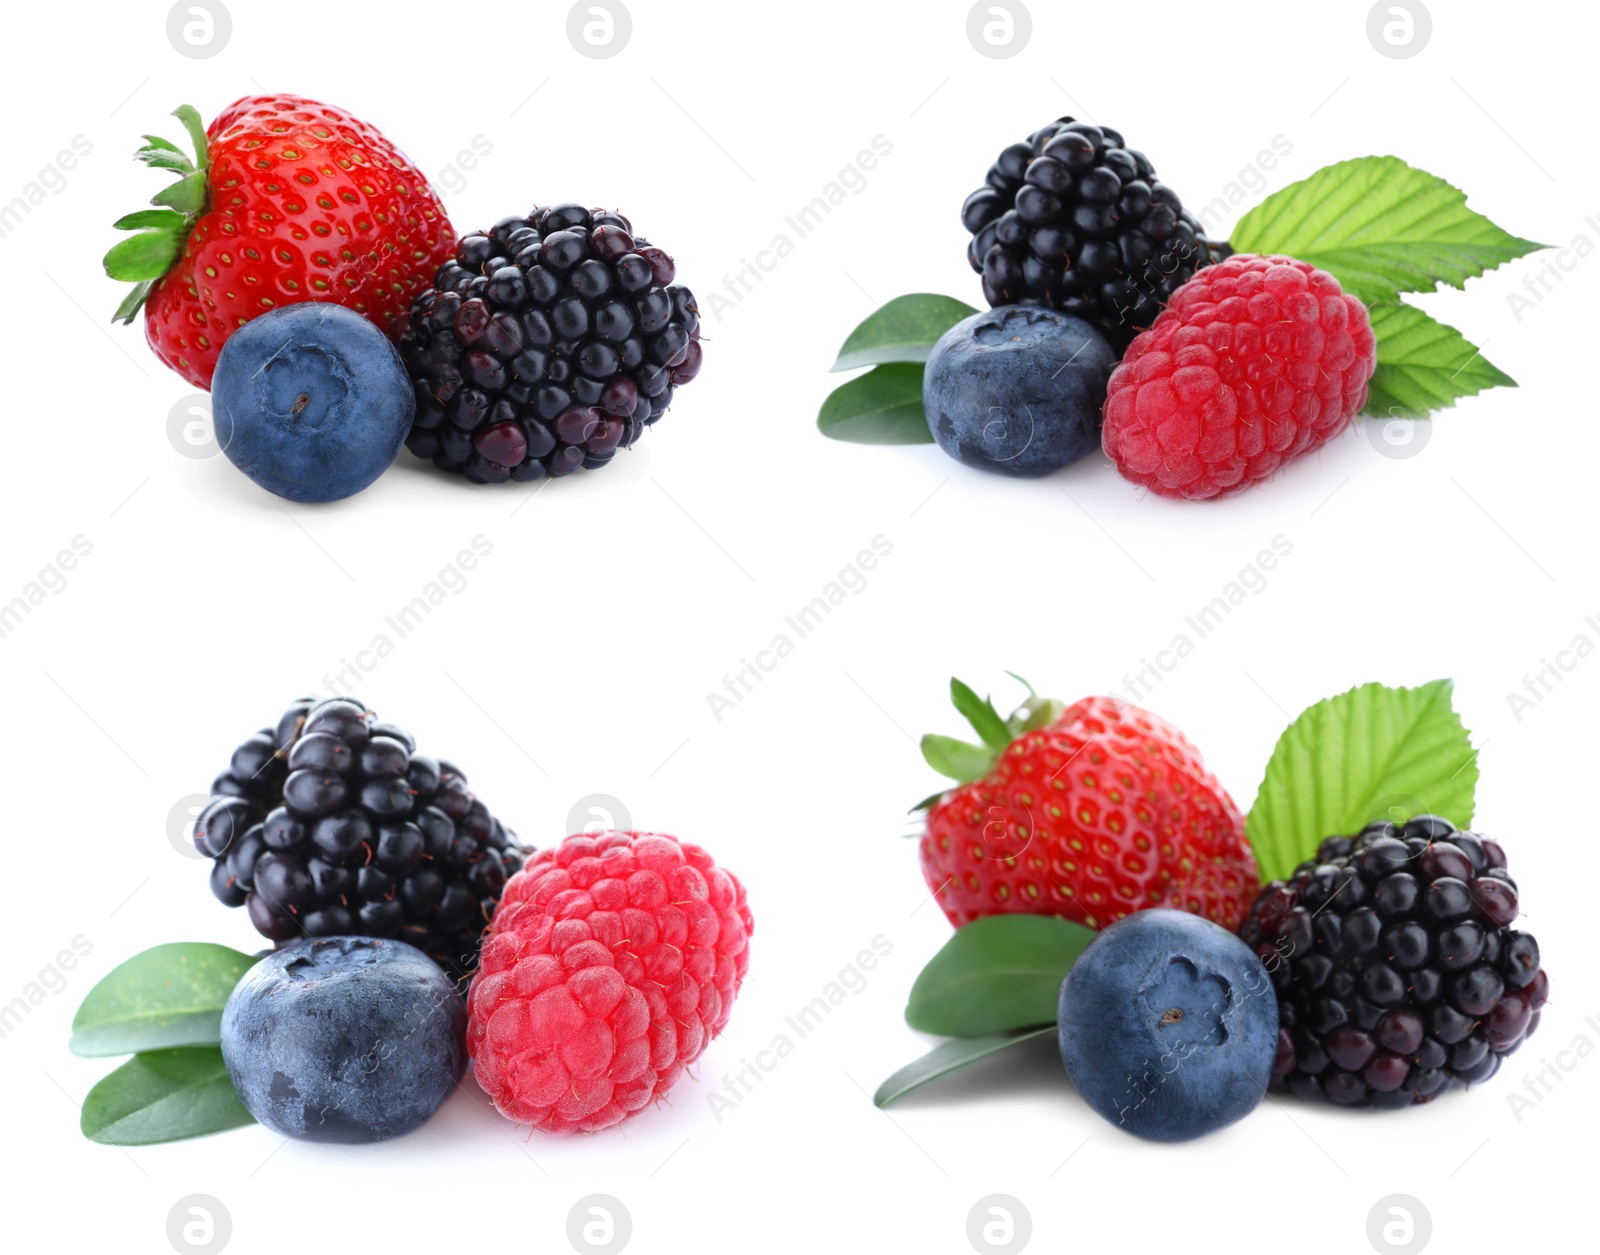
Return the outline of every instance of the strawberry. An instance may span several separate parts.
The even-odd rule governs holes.
[[[334,301],[366,316],[387,332],[399,330],[412,297],[429,286],[438,266],[455,254],[455,236],[443,208],[422,174],[378,130],[335,107],[289,95],[246,96],[225,109],[206,130],[193,107],[174,110],[191,136],[194,161],[167,140],[148,135],[137,159],[179,177],[151,200],[157,208],[128,215],[113,225],[135,233],[117,243],[104,258],[107,275],[136,283],[114,318],[129,324],[143,305],[148,342],[161,361],[193,383],[208,389],[221,346],[234,329],[274,306],[310,300]]]
[[[1034,695],[1007,720],[959,680],[951,680],[953,702],[980,735],[981,746],[930,734],[921,744],[928,763],[960,785],[928,800],[920,853],[924,878],[950,921],[958,927],[984,916],[1006,913],[1051,914],[1100,929],[1140,909],[1161,906],[1184,909],[1233,930],[1260,889],[1258,870],[1238,808],[1181,731],[1154,714],[1107,697],[1091,697],[1067,706]]]

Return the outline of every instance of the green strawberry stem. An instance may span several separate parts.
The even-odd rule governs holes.
[[[922,738],[921,747],[925,760],[937,771],[963,785],[980,778],[992,770],[999,757],[1017,737],[1054,722],[1065,708],[1058,700],[1039,697],[1025,679],[1008,672],[1028,689],[1028,699],[1003,720],[988,697],[981,698],[968,685],[953,677],[950,684],[952,702],[980,737],[977,744],[937,734],[928,734]],[[925,809],[940,799],[942,792],[923,800],[912,811]]]
[[[157,208],[125,215],[113,224],[113,229],[134,232],[111,247],[102,261],[109,278],[134,284],[112,318],[114,322],[131,323],[155,284],[181,255],[183,245],[196,221],[208,208],[208,142],[204,124],[194,107],[182,105],[173,111],[188,133],[194,154],[193,161],[176,145],[160,136],[144,135],[145,145],[136,152],[136,159],[153,168],[175,173],[177,179],[150,199]]]

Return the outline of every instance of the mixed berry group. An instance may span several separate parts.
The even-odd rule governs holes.
[[[288,94],[243,97],[206,128],[187,105],[176,111],[191,135],[193,159],[165,140],[151,140],[139,158],[179,177],[148,209],[119,219],[117,228],[133,232],[106,255],[107,274],[136,284],[117,316],[130,322],[143,305],[147,338],[162,361],[211,392],[218,445],[253,481],[277,495],[304,502],[336,501],[363,489],[393,462],[402,442],[435,465],[480,483],[530,480],[603,467],[665,413],[677,388],[695,378],[701,363],[698,311],[691,291],[675,283],[676,263],[617,214],[567,203],[536,209],[456,240],[445,212],[420,171],[374,128],[337,108]]]
[[[1195,499],[1224,496],[1267,478],[1285,462],[1338,436],[1365,404],[1377,354],[1366,308],[1326,272],[1288,257],[1233,256],[1229,245],[1210,239],[1142,152],[1129,148],[1115,129],[1063,117],[1004,149],[962,208],[962,223],[972,234],[966,253],[992,309],[951,326],[927,355],[922,402],[930,430],[944,451],[968,465],[1011,476],[1045,476],[1099,448],[1129,480],[1159,495]]]
[[[1426,1102],[1449,1087],[1485,1081],[1536,1030],[1550,987],[1534,937],[1515,928],[1519,894],[1500,844],[1434,815],[1369,825],[1354,837],[1327,837],[1289,877],[1262,885],[1243,816],[1186,736],[1160,717],[1108,697],[1063,704],[1033,696],[1007,720],[964,685],[952,681],[952,695],[982,744],[925,737],[924,757],[956,783],[927,801],[919,852],[926,886],[958,930],[1006,916],[1051,916],[1095,931],[1066,972],[1056,1015],[1063,1064],[1086,1103],[1122,1129],[1156,1140],[1184,1140],[1221,1128],[1251,1111],[1270,1087],[1344,1106],[1393,1108]],[[1004,970],[1006,935],[990,931],[986,944]],[[966,980],[981,979],[981,961],[968,953]]]
[[[367,1142],[405,1133],[427,1119],[454,1089],[470,1056],[481,1086],[506,1117],[551,1133],[594,1131],[619,1123],[663,1096],[724,1028],[748,966],[752,919],[742,884],[702,849],[662,833],[584,833],[531,856],[473,794],[455,764],[418,753],[413,737],[351,697],[300,701],[237,747],[194,826],[194,844],[213,861],[210,886],[224,905],[245,907],[251,922],[275,947],[236,987],[223,1017],[222,1050],[236,1091],[254,1118],[289,1137]]]

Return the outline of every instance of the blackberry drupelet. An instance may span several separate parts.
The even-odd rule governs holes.
[[[1517,890],[1497,842],[1456,828],[1440,817],[1423,815],[1402,825],[1375,822],[1355,837],[1328,837],[1290,879],[1265,885],[1239,931],[1271,971],[1279,1002],[1280,1032],[1273,1082],[1300,1096],[1323,1098],[1343,1105],[1391,1108],[1427,1101],[1454,1083],[1486,1080],[1536,1028],[1550,988],[1534,937],[1510,927],[1518,912]]]
[[[439,268],[432,288],[416,297],[398,344],[417,391],[417,412],[407,444],[413,453],[478,482],[530,481],[605,466],[666,411],[677,387],[695,378],[702,361],[697,305],[689,289],[675,283],[674,259],[636,234],[622,215],[564,203],[501,220],[488,232],[463,236],[454,259]]]
[[[413,737],[351,698],[297,701],[272,728],[263,729],[236,747],[228,769],[212,783],[212,799],[194,824],[196,848],[214,860],[210,886],[225,906],[245,906],[256,931],[279,945],[308,937],[357,935],[398,938],[420,949],[460,982],[475,971],[480,939],[508,877],[521,868],[523,851],[511,834],[467,788],[465,775],[451,763],[418,754]]]
[[[1146,155],[1126,147],[1121,135],[1113,129],[1063,117],[1004,149],[987,173],[985,185],[966,198],[961,221],[972,235],[967,260],[983,277],[983,291],[989,305],[1042,304],[1088,321],[1102,330],[1120,354],[1137,333],[1149,327],[1172,294],[1199,269],[1232,253],[1227,244],[1207,240],[1199,223],[1171,189],[1157,179]]]

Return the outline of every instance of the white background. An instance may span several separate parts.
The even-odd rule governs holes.
[[[1385,59],[1366,39],[1367,4],[1034,5],[1031,44],[1013,60],[984,59],[965,38],[966,3],[632,3],[632,43],[612,60],[581,58],[565,38],[565,4],[421,7],[231,1],[232,42],[212,60],[184,59],[167,43],[163,3],[13,7],[6,18],[7,200],[81,134],[94,149],[0,244],[10,292],[0,306],[7,397],[0,602],[20,592],[78,534],[93,550],[0,646],[8,853],[0,1002],[22,993],[79,933],[93,952],[0,1043],[9,1162],[8,1246],[165,1252],[173,1202],[203,1192],[228,1208],[238,1252],[343,1244],[561,1251],[573,1202],[605,1192],[632,1212],[632,1250],[967,1250],[966,1215],[982,1195],[1008,1193],[1032,1212],[1033,1247],[1366,1250],[1367,1213],[1383,1195],[1412,1194],[1432,1213],[1433,1249],[1548,1249],[1585,1220],[1600,1059],[1575,1057],[1554,1093],[1516,1119],[1506,1097],[1578,1037],[1600,1046],[1600,991],[1593,976],[1593,723],[1600,659],[1588,658],[1519,721],[1506,698],[1600,613],[1594,558],[1596,256],[1586,258],[1518,319],[1507,299],[1555,255],[1541,254],[1422,302],[1522,383],[1439,415],[1420,454],[1395,459],[1363,428],[1237,500],[1197,506],[1144,499],[1096,456],[1040,483],[963,470],[935,449],[834,445],[813,428],[836,345],[878,302],[918,289],[979,301],[956,211],[1001,146],[1064,112],[1116,125],[1193,207],[1219,195],[1281,135],[1293,150],[1263,181],[1269,190],[1351,155],[1393,152],[1468,189],[1472,205],[1523,237],[1600,244],[1591,90],[1596,19],[1576,6],[1432,3],[1432,42],[1412,60]],[[921,884],[905,808],[936,786],[913,738],[958,727],[945,695],[951,673],[1012,699],[1005,668],[1066,699],[1116,689],[1281,534],[1294,548],[1266,583],[1162,680],[1148,704],[1186,729],[1245,808],[1278,733],[1301,707],[1357,683],[1450,677],[1481,754],[1478,825],[1505,845],[1555,990],[1537,1038],[1491,1082],[1417,1110],[1372,1116],[1275,1101],[1225,1133],[1182,1148],[1137,1143],[1085,1109],[1044,1046],[879,1113],[866,1095],[925,1046],[900,1020],[909,983],[950,931]],[[172,805],[206,786],[238,740],[343,666],[479,534],[494,546],[460,590],[361,679],[357,694],[465,768],[481,797],[531,842],[555,842],[584,794],[619,797],[636,823],[695,839],[746,880],[756,921],[751,971],[729,1028],[665,1105],[598,1137],[552,1141],[500,1121],[471,1082],[414,1136],[371,1148],[288,1144],[261,1127],[125,1153],[81,1138],[76,1105],[112,1061],[75,1060],[65,1048],[73,1010],[97,978],[148,944],[195,938],[255,948],[243,911],[225,912],[167,837]],[[408,458],[358,498],[330,507],[287,506],[253,488],[222,459],[185,458],[167,439],[168,412],[193,391],[107,318],[121,294],[99,271],[111,223],[161,186],[129,157],[142,131],[178,135],[168,110],[186,100],[209,118],[239,94],[291,90],[346,106],[382,127],[436,181],[459,231],[553,200],[616,206],[673,255],[701,303],[881,134],[893,152],[750,293],[706,321],[706,368],[642,445],[608,470],[539,488],[470,486]],[[880,534],[894,545],[865,585],[719,722],[706,698]],[[706,1099],[881,934],[894,949],[853,994],[719,1122]],[[472,171],[449,170],[476,138],[493,149]]]

